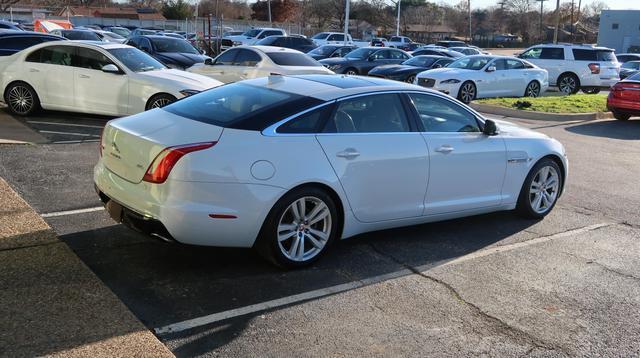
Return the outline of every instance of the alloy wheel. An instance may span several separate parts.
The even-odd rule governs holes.
[[[412,84],[414,83],[416,78],[415,75],[411,75],[413,76],[408,77],[406,81],[408,83]]]
[[[569,94],[574,93],[577,85],[575,78],[571,76],[565,76],[560,80],[559,87],[560,91],[564,93]]]
[[[538,83],[534,81],[532,81],[527,87],[526,92],[526,96],[529,97],[538,97],[540,93],[540,87]]]
[[[298,262],[308,261],[320,253],[325,247],[330,237],[332,226],[331,211],[324,201],[316,197],[310,196],[305,196],[293,202],[284,212],[280,219],[277,230],[277,234],[278,246],[284,256],[290,260]]]
[[[549,210],[556,201],[560,184],[559,175],[556,169],[551,166],[543,166],[535,175],[531,183],[529,194],[529,199],[532,210],[539,214],[543,214]]]
[[[358,74],[355,70],[348,70],[346,73],[347,75],[354,76]]]
[[[170,99],[166,98],[158,98],[151,104],[150,109],[159,108],[161,108],[171,103],[172,102]]]
[[[29,113],[32,109],[34,105],[34,99],[33,95],[29,89],[21,85],[17,85],[12,87],[9,91],[8,96],[9,105],[13,111],[19,114],[25,114]]]
[[[471,83],[464,83],[461,89],[461,98],[464,103],[469,103],[474,99],[476,94],[475,91],[476,91],[475,86]]]

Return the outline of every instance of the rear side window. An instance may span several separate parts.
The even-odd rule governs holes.
[[[312,58],[306,55],[301,53],[285,52],[270,52],[266,54],[272,61],[278,65],[283,66],[322,66],[321,64]]]
[[[327,105],[319,109],[314,110],[299,116],[278,127],[277,132],[280,133],[296,134],[313,133],[317,133],[320,131],[320,127],[323,123],[323,119],[327,117],[330,113],[331,105]]]
[[[588,61],[602,61],[613,62],[617,61],[617,60],[613,51],[605,50],[576,49],[572,49],[575,60]]]
[[[51,46],[49,47],[42,48],[28,55],[26,59],[27,62],[35,62],[58,65],[69,66],[71,65],[72,58],[75,54],[75,48],[68,46]]]
[[[543,48],[540,55],[540,59],[562,60],[564,59],[564,49],[562,48]]]
[[[191,96],[164,107],[163,110],[190,119],[209,124],[230,128],[254,130],[261,130],[283,119],[317,105],[322,104],[321,100],[281,91],[239,83],[234,83],[212,89],[196,95]]]

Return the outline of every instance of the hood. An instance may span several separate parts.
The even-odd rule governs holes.
[[[500,133],[504,136],[508,137],[527,138],[534,138],[549,139],[550,137],[542,133],[520,126],[511,122],[491,118],[496,124]]]
[[[390,64],[392,65],[387,65],[377,66],[368,73],[386,74],[387,75],[398,74],[408,72],[418,72],[424,70],[425,68],[407,65],[399,65],[401,64],[396,65]]]
[[[479,73],[479,71],[473,70],[453,68],[439,68],[437,69],[432,69],[422,72],[418,77],[427,77],[435,79],[446,79],[443,77],[449,77],[447,78],[466,76]]]
[[[168,52],[166,53],[155,53],[155,57],[162,62],[177,63],[185,67],[189,67],[196,63],[203,63],[209,57],[202,55],[198,54],[184,53]]]
[[[166,85],[178,87],[177,90],[189,89],[198,90],[204,90],[222,85],[222,82],[216,80],[202,75],[174,69],[164,69],[160,70],[136,73],[142,79],[147,79],[157,83],[160,82]]]

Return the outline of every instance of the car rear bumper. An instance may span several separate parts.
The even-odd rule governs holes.
[[[134,229],[168,241],[174,240],[185,244],[228,247],[252,247],[269,210],[285,191],[281,188],[265,185],[230,183],[189,182],[168,179],[164,184],[132,183],[113,173],[99,161],[94,170],[94,181],[96,190],[113,218]],[[108,204],[111,200],[116,204]]]
[[[631,100],[617,99],[619,98],[613,98],[610,96],[607,100],[607,108],[611,111],[621,112],[630,114],[635,115],[640,115],[640,102]]]

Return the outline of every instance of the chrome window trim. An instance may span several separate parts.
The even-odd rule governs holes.
[[[292,115],[273,124],[262,131],[262,135],[271,137],[276,136],[314,136],[319,135],[323,136],[332,135],[366,135],[389,134],[400,134],[404,135],[408,134],[439,133],[443,133],[452,134],[457,133],[465,135],[479,133],[483,132],[427,132],[423,131],[395,132],[362,132],[344,133],[324,133],[320,132],[314,133],[278,133],[276,129],[291,120],[310,112],[332,104],[351,99],[365,96],[383,94],[412,94],[431,95],[448,101],[466,111],[478,121],[481,128],[484,123],[484,119],[481,115],[471,108],[466,108],[462,106],[455,100],[444,94],[430,90],[419,91],[421,90],[387,90],[385,91],[372,91],[355,94],[331,100]]]

